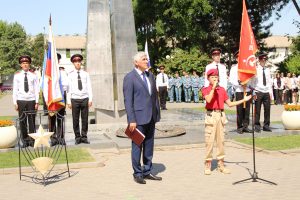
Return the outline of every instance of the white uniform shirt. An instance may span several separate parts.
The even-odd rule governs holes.
[[[259,64],[256,69],[257,69],[256,74],[256,76],[254,80],[254,86],[255,90],[256,90],[260,92],[266,93],[270,93],[272,96],[272,84],[273,84],[270,73],[270,69],[266,67],[265,68],[266,85],[264,87],[263,82],[263,67]]]
[[[274,89],[278,89],[283,90],[284,88],[284,79],[280,77],[281,84],[280,87],[278,85],[277,78],[275,78],[273,79],[273,83]]]
[[[292,77],[291,80],[291,85],[292,89],[296,89],[298,86],[298,81],[297,77]]]
[[[230,71],[229,82],[231,83],[235,90],[235,92],[244,92],[244,90],[242,86],[242,85],[239,84],[238,73],[238,66],[236,63],[234,66],[233,64]],[[250,90],[247,86],[246,91],[247,92],[251,91]]]
[[[27,71],[28,87],[29,91],[25,93],[24,86],[25,71],[21,70],[23,71],[18,72],[14,75],[13,86],[13,101],[14,105],[17,105],[17,100],[30,101],[35,101],[37,104],[39,101],[39,90],[40,92],[38,77],[33,73],[29,71]]]
[[[213,62],[211,63],[210,64],[206,66],[205,70],[205,74],[211,69],[217,69],[217,65],[218,65],[219,77],[219,85],[223,87],[226,91],[227,89],[227,73],[226,66],[220,63]],[[205,87],[208,87],[209,86],[209,82],[206,75],[205,75],[206,79],[205,77]]]
[[[79,69],[82,86],[82,90],[79,90],[78,87],[78,70],[73,70],[73,71],[69,73],[68,77],[69,83],[69,91],[67,95],[67,104],[71,104],[71,99],[80,99],[89,98],[89,102],[92,102],[93,95],[92,94],[92,89],[91,84],[90,77],[88,73],[81,69],[80,71]]]
[[[159,87],[167,86],[165,87],[169,88],[169,81],[168,76],[164,73],[159,73],[156,78],[156,81],[157,91]],[[163,76],[164,78],[164,83],[163,80]]]
[[[69,83],[67,74],[64,70],[60,70],[60,77],[63,90],[64,91],[68,91],[69,87]]]

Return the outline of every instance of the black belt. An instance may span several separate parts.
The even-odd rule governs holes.
[[[207,109],[208,112],[223,112],[225,110],[223,109]]]

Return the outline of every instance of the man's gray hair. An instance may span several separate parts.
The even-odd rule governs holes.
[[[140,51],[138,52],[134,55],[133,60],[134,62],[140,60],[142,57],[147,56],[145,52],[144,51]]]

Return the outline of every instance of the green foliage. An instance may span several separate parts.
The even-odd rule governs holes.
[[[183,70],[188,72],[192,72],[192,70],[196,70],[198,72],[202,72],[205,70],[205,66],[207,65],[210,60],[206,54],[201,54],[198,49],[194,48],[189,52],[178,48],[172,50],[170,55],[167,55],[166,58],[160,59],[158,65],[165,65],[166,67],[166,71],[173,74],[175,71],[179,71],[181,74]]]
[[[0,64],[1,68],[0,75],[7,75],[12,74],[16,71],[20,69],[18,61],[19,56],[22,55],[30,55],[26,32],[25,31],[23,27],[19,24],[17,23],[13,23],[9,24],[6,22],[0,20]]]
[[[41,33],[34,37],[34,38],[31,44],[32,60],[32,66],[39,67],[41,67],[43,63],[45,47],[45,44],[44,35]]]
[[[299,75],[300,73],[300,36],[298,36],[294,38],[290,38],[292,39],[292,45],[291,49],[292,53],[284,62],[280,64],[280,71],[287,72],[289,72],[294,73]],[[300,28],[299,29],[300,31]]]
[[[225,56],[225,60],[229,66],[231,65],[232,55],[239,47],[241,21],[242,13],[242,0],[156,0],[149,1],[141,0],[133,0],[133,4],[138,44],[139,50],[143,50],[147,38],[149,51],[152,66],[163,63],[162,59],[174,52],[174,49],[178,48],[186,52],[186,54],[190,54],[192,48],[196,48],[207,54],[212,47],[221,47]],[[249,15],[256,39],[260,48],[264,49],[263,39],[269,36],[269,30],[272,24],[264,24],[271,16],[274,11],[279,18],[278,13],[290,0],[277,0],[259,1],[247,0],[247,6]],[[195,62],[193,66],[198,65]]]

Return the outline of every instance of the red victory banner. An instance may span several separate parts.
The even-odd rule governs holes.
[[[238,74],[239,80],[243,86],[245,84],[256,74],[256,61],[255,54],[257,51],[257,46],[248,14],[246,6],[245,0],[243,0],[243,4],[242,19],[241,23],[240,42],[239,50],[238,67]]]

